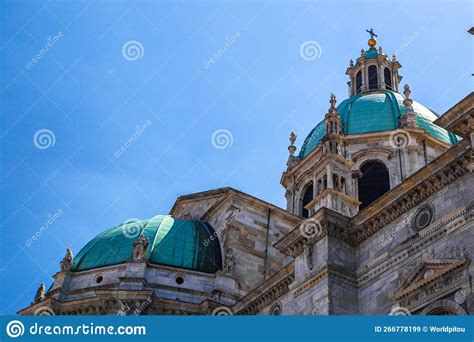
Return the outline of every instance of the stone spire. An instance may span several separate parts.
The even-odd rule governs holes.
[[[323,140],[323,153],[330,153],[342,155],[342,134],[341,120],[340,115],[336,107],[337,100],[335,95],[331,92],[329,103],[330,103],[330,107],[325,117],[326,134]]]

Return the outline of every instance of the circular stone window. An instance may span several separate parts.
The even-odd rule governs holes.
[[[175,278],[176,283],[179,285],[183,284],[184,282],[184,276],[182,275],[177,275]]]
[[[428,205],[419,209],[415,216],[413,220],[413,226],[416,230],[420,230],[427,227],[428,226],[433,222],[434,216],[434,208],[432,205]]]
[[[100,284],[103,280],[103,276],[101,275],[99,275],[95,277],[95,282],[96,284]]]

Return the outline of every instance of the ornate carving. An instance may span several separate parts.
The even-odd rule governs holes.
[[[147,249],[149,245],[149,241],[148,237],[145,237],[142,232],[139,237],[134,241],[133,246],[133,260],[142,260],[144,257],[146,253]]]
[[[442,293],[447,294],[457,289],[462,285],[464,289],[469,282],[468,265],[467,259],[463,259],[452,261],[444,259],[435,259],[428,262],[423,262],[406,280],[401,287],[395,294],[394,299],[398,301],[399,305],[411,310],[415,310],[428,304],[435,299]],[[464,302],[469,294],[467,289],[457,293],[458,300]],[[433,271],[427,274],[428,269]]]
[[[306,244],[304,247],[304,254],[306,263],[308,270],[312,270],[313,268],[313,263],[312,259],[313,251],[312,251],[314,247],[312,246],[314,245]]]
[[[73,254],[71,249],[67,247],[66,254],[60,263],[60,270],[63,271],[68,271],[70,268],[72,264],[73,260]]]
[[[235,262],[233,254],[233,250],[232,248],[228,248],[226,251],[224,262],[224,273],[231,275],[234,275],[235,271]]]
[[[45,290],[46,292],[45,284],[43,283],[41,283],[35,295],[34,299],[34,303],[31,304],[39,303],[45,299]]]

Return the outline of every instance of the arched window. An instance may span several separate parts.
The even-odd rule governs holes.
[[[303,208],[313,200],[313,184],[311,181],[306,187],[303,193],[302,200],[302,206],[301,216],[305,217],[303,218],[308,218],[309,216],[309,212],[307,209]]]
[[[376,89],[378,88],[377,73],[377,68],[375,65],[371,65],[368,69],[369,81],[369,89]]]
[[[385,68],[384,71],[384,77],[386,88],[390,90],[393,90],[392,83],[392,76],[390,70],[387,68]]]
[[[362,175],[358,183],[359,195],[359,199],[362,203],[360,204],[359,209],[361,210],[366,207],[377,199],[385,193],[390,190],[389,173],[385,166],[381,163],[376,161],[371,161],[366,163],[361,167],[361,171]]]
[[[362,74],[360,70],[356,75],[356,92],[357,94],[360,93],[362,85]]]

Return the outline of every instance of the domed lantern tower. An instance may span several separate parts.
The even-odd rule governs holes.
[[[398,71],[401,66],[394,56],[390,59],[377,44],[376,35],[371,28],[367,51],[363,50],[355,63],[351,60],[346,72],[349,77],[349,97],[336,106],[335,96],[331,94],[331,106],[323,119],[310,131],[296,156],[295,133],[291,136],[290,157],[281,181],[286,190],[287,210],[306,218],[312,217],[322,206],[352,218],[359,211],[369,206],[381,196],[436,158],[457,142],[457,136],[434,123],[438,117],[436,113],[412,99],[410,87],[406,84],[400,89],[401,76]],[[403,90],[403,96],[399,90]]]
[[[372,36],[368,41],[369,49],[366,51],[362,48],[361,55],[354,64],[352,59],[345,73],[351,78],[348,83],[349,89],[349,96],[357,95],[368,90],[385,89],[398,92],[399,88],[399,84],[402,78],[398,73],[398,70],[401,66],[394,54],[391,61],[383,51],[382,47],[376,48],[377,41],[376,39],[377,35],[371,29],[366,31]]]

